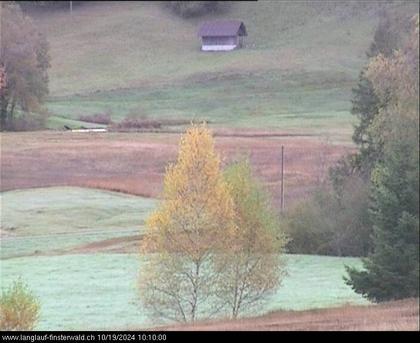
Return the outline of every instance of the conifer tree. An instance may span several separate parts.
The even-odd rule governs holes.
[[[386,152],[384,162],[373,171],[373,206],[371,211],[374,228],[373,240],[374,248],[373,252],[364,262],[364,270],[360,271],[354,268],[347,268],[349,276],[346,283],[352,286],[355,291],[374,301],[381,301],[419,296],[419,192],[419,182],[418,151],[413,147],[413,142],[402,136],[392,143],[390,150]],[[403,130],[407,132],[411,128],[407,127]]]
[[[387,98],[386,106],[381,107],[371,126],[372,133],[377,141],[383,144],[383,161],[377,164],[372,174],[372,194],[371,215],[374,229],[373,240],[373,251],[368,258],[364,260],[364,270],[359,271],[353,268],[347,268],[349,276],[347,283],[353,287],[355,291],[375,301],[380,301],[419,296],[419,154],[418,150],[419,132],[419,69],[419,43],[418,39],[419,27],[419,15],[412,19],[413,29],[403,49],[388,57],[380,55],[370,62],[367,75],[372,82],[376,94],[380,99]]]

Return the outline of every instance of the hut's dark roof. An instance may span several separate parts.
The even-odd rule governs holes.
[[[236,20],[216,20],[204,22],[198,32],[198,36],[202,37],[209,36],[233,36],[237,35],[242,36],[246,36],[247,34],[245,26],[242,21]]]

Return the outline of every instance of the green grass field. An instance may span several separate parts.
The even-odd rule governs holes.
[[[62,130],[65,124],[71,127],[99,127],[103,126],[80,121],[80,116],[108,112],[116,123],[128,115],[156,119],[206,119],[214,127],[278,130],[334,136],[334,142],[350,143],[354,119],[350,113],[351,90],[356,84],[359,72],[368,60],[365,53],[372,39],[381,11],[386,10],[396,13],[418,13],[418,1],[272,1],[228,3],[223,12],[192,19],[182,19],[167,10],[158,2],[103,2],[75,5],[72,17],[66,10],[39,11],[32,16],[49,40],[51,53],[50,92],[46,105],[49,112],[48,128]],[[138,235],[143,228],[145,219],[156,204],[156,200],[110,192],[72,187],[52,187],[1,193],[1,250],[0,259],[1,287],[5,287],[21,275],[41,301],[41,317],[37,330],[121,329],[146,327],[157,324],[149,321],[137,295],[137,276],[142,262],[139,254],[91,251],[87,254],[65,254],[67,249],[112,238]],[[360,259],[302,255],[288,255],[288,275],[276,294],[267,301],[261,313],[282,309],[295,310],[336,306],[349,303],[366,304],[366,300],[353,292],[343,281],[344,265],[361,266]],[[243,20],[248,30],[244,49],[226,53],[202,53],[196,32],[202,21],[216,18],[231,18]]]
[[[2,212],[2,234],[7,234],[1,241],[1,258],[0,262],[1,286],[5,287],[18,277],[22,277],[39,297],[42,305],[41,318],[37,330],[106,329],[148,326],[156,324],[149,321],[139,302],[136,285],[138,272],[141,267],[141,259],[139,254],[102,253],[76,254],[45,256],[35,255],[23,257],[15,257],[24,254],[31,254],[35,251],[50,252],[55,249],[62,249],[115,237],[138,234],[141,230],[145,218],[155,205],[155,200],[111,192],[71,187],[54,187],[6,192],[1,194]],[[347,303],[366,303],[361,297],[352,292],[343,282],[344,264],[360,265],[359,259],[296,255],[287,255],[288,275],[276,295],[269,299],[260,313],[281,309],[291,309],[296,310],[334,306]]]
[[[50,98],[46,106],[53,115],[48,124],[51,128],[60,129],[65,124],[75,127],[87,124],[76,122],[81,115],[110,111],[114,120],[118,121],[128,114],[153,118],[208,119],[216,126],[286,129],[300,129],[322,134],[326,130],[345,129],[344,135],[350,137],[352,118],[349,113],[351,92],[361,68],[367,61],[365,52],[372,40],[380,11],[385,9],[397,13],[412,13],[417,10],[415,1],[388,3],[381,1],[357,2],[260,1],[228,4],[224,11],[199,18],[181,19],[157,2],[103,2],[96,4],[88,3],[75,7],[72,17],[64,9],[35,15],[36,22],[46,34],[51,45]],[[243,20],[247,28],[246,48],[228,53],[204,53],[200,51],[200,43],[196,34],[201,21],[215,18],[234,18]]]
[[[1,280],[3,287],[21,275],[39,297],[42,305],[40,322],[36,329],[43,330],[123,329],[128,327],[139,328],[158,324],[150,322],[140,304],[136,289],[137,275],[142,263],[138,254],[97,254],[93,255],[76,255],[27,257],[1,260]],[[360,304],[368,303],[345,285],[342,277],[344,273],[344,264],[359,265],[359,259],[300,255],[287,255],[289,276],[284,280],[284,284],[268,302],[262,312],[283,309],[292,309],[297,310],[335,306],[349,303]]]
[[[2,232],[9,234],[9,238],[3,238],[1,242],[1,257],[6,258],[24,254],[43,253],[52,250],[66,248],[105,239],[139,234],[143,228],[145,219],[155,206],[155,200],[118,193],[73,187],[53,187],[25,190],[11,191],[0,194],[1,208],[1,224]]]
[[[280,75],[277,71],[249,76],[237,76],[210,83],[193,82],[176,87],[164,86],[158,89],[139,89],[102,92],[88,96],[79,96],[49,101],[49,110],[76,121],[73,125],[81,125],[77,120],[81,114],[94,114],[102,111],[110,113],[114,121],[121,121],[126,115],[145,116],[157,119],[187,119],[206,120],[216,127],[241,127],[259,129],[271,128],[275,129],[323,132],[333,128],[350,129],[354,119],[349,113],[349,103],[348,98],[351,91],[351,83],[348,79],[346,84],[340,84],[341,80],[322,81],[318,83],[316,74],[323,75],[322,73],[310,73],[301,76],[299,80],[291,80],[289,75]],[[309,83],[312,78],[314,84],[304,84]]]

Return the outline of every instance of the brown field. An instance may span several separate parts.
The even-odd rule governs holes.
[[[150,197],[159,196],[166,165],[175,160],[180,135],[176,133],[81,133],[50,131],[20,133],[1,133],[1,191],[26,188],[68,185],[106,189]],[[271,191],[276,202],[279,198],[280,172],[280,146],[285,145],[285,203],[289,204],[305,195],[310,188],[323,180],[330,165],[350,149],[347,147],[330,144],[320,137],[299,135],[289,135],[282,133],[216,131],[216,146],[225,164],[240,156],[249,156],[256,174]]]
[[[419,331],[419,299],[406,299],[408,300],[395,301],[376,305],[362,306],[353,306],[349,305],[337,308],[301,311],[278,311],[259,317],[234,320],[217,321],[209,322],[161,327],[157,328],[158,330],[181,331]]]

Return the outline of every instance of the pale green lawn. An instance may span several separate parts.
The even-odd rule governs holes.
[[[36,329],[43,330],[123,329],[128,327],[137,328],[153,325],[147,317],[139,302],[136,285],[138,272],[141,267],[140,256],[133,254],[98,254],[94,255],[79,255],[27,257],[1,260],[1,282],[4,287],[21,275],[41,301],[41,319]],[[301,255],[287,255],[289,275],[275,296],[271,297],[261,313],[273,310],[286,309],[297,310],[335,306],[348,303],[357,304],[366,304],[367,302],[345,285],[342,278],[344,274],[344,264],[360,265],[359,259]]]
[[[81,121],[63,117],[55,116],[50,116],[47,120],[47,127],[51,129],[57,129],[61,130],[64,128],[64,124],[70,128],[100,128],[105,127],[107,126],[102,124],[90,123]]]
[[[153,209],[156,200],[113,192],[75,187],[52,187],[4,192],[0,194],[1,208],[1,230],[13,236],[9,238],[3,238],[1,242],[1,257],[5,258],[22,254],[30,254],[36,251],[43,252],[55,249],[66,248],[95,241],[114,237],[139,234],[143,228],[145,219]]]
[[[137,275],[141,264],[140,256],[135,254],[98,254],[51,256],[12,257],[21,254],[69,247],[112,237],[137,234],[141,231],[145,219],[155,205],[155,200],[111,192],[71,187],[54,187],[6,192],[1,194],[1,214],[2,230],[6,229],[6,233],[16,234],[15,238],[2,239],[0,267],[2,288],[21,275],[40,299],[42,306],[41,319],[37,329],[44,330],[88,329],[138,327],[151,325],[139,304],[136,286]],[[360,265],[359,259],[315,256],[289,255],[287,259],[289,275],[276,295],[268,300],[261,313],[279,309],[302,309],[333,306],[346,303],[366,303],[346,286],[341,278],[344,272],[343,264]]]

